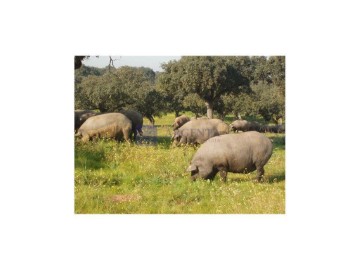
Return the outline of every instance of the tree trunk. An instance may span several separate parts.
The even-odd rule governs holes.
[[[106,107],[105,109],[105,105],[104,107],[101,103],[98,107],[99,111],[102,113],[103,113],[107,112]]]
[[[155,122],[155,120],[152,115],[146,115],[146,116],[149,120],[152,125],[154,126]]]
[[[207,117],[210,119],[214,118],[213,117],[213,105],[212,101],[206,101],[205,104],[207,108]]]
[[[180,112],[179,111],[175,111],[175,118],[180,116]]]

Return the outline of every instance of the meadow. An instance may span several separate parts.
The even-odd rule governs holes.
[[[75,195],[75,214],[88,214],[92,213],[101,214],[193,214],[285,214],[285,134],[264,133],[273,141],[274,150],[271,158],[265,167],[265,178],[263,183],[254,182],[256,172],[245,174],[235,174],[229,173],[227,182],[221,182],[218,174],[213,181],[205,180],[190,181],[189,173],[185,171],[197,149],[191,146],[179,147],[172,147],[170,138],[172,130],[171,125],[174,119],[174,114],[169,114],[160,118],[156,118],[156,129],[150,127],[145,133],[156,132],[156,137],[152,137],[150,141],[136,144],[118,143],[111,140],[99,140],[85,144],[79,141],[75,140],[75,181],[74,185]],[[232,122],[230,117],[224,120],[228,123]],[[150,125],[148,121],[144,119],[144,125]]]

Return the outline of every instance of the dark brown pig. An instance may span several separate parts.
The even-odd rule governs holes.
[[[81,125],[90,117],[97,115],[98,114],[94,111],[90,110],[75,110],[75,122],[74,120],[75,126],[75,132],[77,132]]]
[[[130,119],[132,123],[132,131],[134,135],[134,140],[136,140],[136,136],[138,132],[142,137],[143,133],[142,129],[143,123],[143,118],[142,114],[134,110],[126,110],[124,109],[120,111],[120,112]]]

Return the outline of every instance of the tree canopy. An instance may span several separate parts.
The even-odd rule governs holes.
[[[207,110],[207,116],[212,119],[213,115],[214,104],[224,93],[239,93],[250,90],[249,81],[231,61],[233,58],[217,56],[185,56],[178,61],[174,61],[164,65],[163,79],[159,81],[161,89],[171,89],[172,94],[178,92],[184,95],[195,94],[203,100]]]
[[[84,66],[75,70],[75,107],[85,109],[96,109],[102,112],[118,111],[124,108],[136,109],[154,123],[154,117],[169,112],[174,112],[176,116],[185,111],[190,111],[197,116],[206,114],[210,119],[215,114],[221,118],[229,114],[246,117],[251,116],[261,116],[266,121],[275,121],[285,116],[285,56],[273,56],[269,57],[261,56],[185,56],[178,60],[162,64],[163,71],[155,73],[152,69],[143,67],[138,68],[126,66],[116,68],[110,65],[102,69]]]
[[[156,92],[155,85],[155,73],[152,69],[143,67],[139,68],[124,66],[124,67],[99,70],[90,69],[92,72],[88,75],[89,68],[84,66],[76,72],[75,85],[75,106],[78,108],[97,109],[101,112],[105,112],[118,111],[124,108],[129,108],[136,109],[153,121],[153,116],[159,115],[162,109],[161,95]],[[81,69],[88,70],[85,72]]]

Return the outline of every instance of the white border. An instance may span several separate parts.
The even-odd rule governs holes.
[[[357,7],[351,1],[325,3],[310,1],[295,3],[284,1],[252,1],[247,3],[182,1],[169,3],[164,1],[102,2],[47,3],[40,1],[6,3],[1,18],[2,31],[1,100],[3,159],[1,203],[2,214],[0,247],[2,254],[0,269],[35,269],[107,269],[111,268],[136,269],[236,269],[322,269],[326,268],[359,269],[356,247],[359,243],[358,196],[359,185],[357,170],[359,148],[358,137],[358,54],[359,42],[357,38],[359,19]],[[287,114],[286,177],[287,215],[179,215],[175,216],[139,215],[73,215],[73,136],[67,131],[72,128],[73,92],[73,55],[187,55],[191,54],[212,55],[286,55],[287,67]]]

